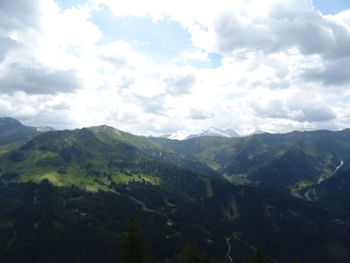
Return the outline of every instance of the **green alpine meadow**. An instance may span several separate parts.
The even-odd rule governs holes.
[[[346,130],[338,132],[321,131],[309,132],[296,132],[280,135],[262,134],[239,138],[201,137],[183,141],[137,136],[104,125],[81,129],[46,132],[21,138],[14,138],[1,145],[4,150],[0,158],[0,202],[2,208],[0,212],[0,257],[2,262],[25,262],[29,258],[34,262],[128,262],[125,255],[127,248],[142,257],[143,249],[138,249],[138,242],[144,242],[147,253],[147,261],[189,262],[184,260],[191,257],[212,262],[250,262],[260,250],[267,262],[346,262],[350,256],[350,212],[348,204],[349,196],[346,190],[349,158],[346,151],[350,146],[350,132]],[[129,228],[141,235],[133,240]],[[133,219],[127,228],[129,218]]]

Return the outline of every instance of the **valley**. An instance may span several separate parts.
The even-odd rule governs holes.
[[[226,262],[246,262],[257,248],[262,249],[270,262],[329,262],[346,263],[350,258],[350,200],[347,185],[349,185],[350,130],[334,131],[295,132],[284,134],[256,134],[251,136],[230,138],[201,136],[182,141],[134,135],[104,125],[80,129],[46,132],[2,143],[4,151],[0,157],[0,203],[3,208],[0,214],[0,262],[20,262],[29,257],[35,262],[114,262],[120,253],[116,244],[128,217],[136,217],[156,259],[161,261],[177,259],[187,242],[193,244],[200,250],[208,253],[212,258]],[[43,246],[47,253],[41,254]]]
[[[267,134],[267,133],[240,138],[235,138],[229,139],[217,137],[205,137],[182,141],[171,141],[161,138],[152,138],[152,140],[160,144],[167,149],[172,150],[189,158],[202,161],[215,170],[222,176],[232,183],[243,185],[249,185],[289,193],[297,197],[302,198],[309,199],[309,196],[302,196],[303,189],[308,188],[332,177],[339,169],[344,168],[344,160],[349,158],[349,145],[348,141],[350,136],[349,130],[335,132],[324,131],[304,132],[294,132],[286,134]]]

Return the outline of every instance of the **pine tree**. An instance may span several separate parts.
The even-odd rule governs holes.
[[[191,245],[187,245],[184,250],[182,255],[181,262],[182,263],[193,263],[198,262],[198,256],[197,252],[193,246]]]
[[[145,263],[150,262],[150,258],[149,251],[147,245],[144,240],[142,233],[138,225],[135,223],[135,219],[131,218],[127,222],[127,232],[122,235],[122,239],[119,245],[122,250],[122,254],[121,261],[124,263]]]
[[[182,255],[181,262],[182,263],[212,263],[212,260],[206,255],[200,255],[194,247],[195,246],[189,245],[187,245],[184,250]]]
[[[263,253],[260,249],[256,249],[255,253],[253,257],[252,263],[267,263],[266,259]]]

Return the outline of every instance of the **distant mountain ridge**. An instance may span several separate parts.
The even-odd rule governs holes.
[[[50,131],[54,131],[55,129],[51,127],[36,127],[26,126],[24,125],[19,121],[13,118],[7,117],[4,117],[0,118],[0,145],[10,143],[14,141],[26,138],[37,135],[44,132]]]
[[[33,260],[38,263],[81,262],[91,263],[100,262],[113,263],[115,257],[108,255],[109,251],[115,251],[115,245],[122,230],[125,218],[136,215],[145,230],[145,234],[160,261],[177,256],[187,242],[195,244],[202,250],[225,263],[230,252],[234,262],[247,262],[253,250],[259,246],[272,262],[299,262],[346,263],[350,257],[350,217],[348,213],[348,177],[350,165],[350,130],[336,132],[322,131],[281,134],[262,134],[243,137],[202,136],[183,141],[137,136],[103,125],[86,128],[42,133],[27,140],[25,144],[0,156],[0,232],[0,262],[26,262],[27,253],[19,253],[25,245]],[[319,207],[326,200],[331,200],[324,207],[333,206],[338,208],[339,200],[344,201],[340,213]],[[6,120],[15,126],[24,129],[20,123]],[[301,198],[294,198],[289,191],[294,190]],[[339,191],[339,184],[344,184],[344,191]],[[51,252],[43,256],[42,250]],[[53,261],[57,255],[63,257]],[[72,258],[69,262],[61,258]],[[7,240],[12,237],[10,246]],[[302,198],[316,202],[307,202]],[[11,260],[6,260],[9,254]]]
[[[255,130],[254,132],[249,135],[252,135],[263,134],[267,132],[260,130]]]
[[[349,161],[342,153],[347,150],[340,142],[350,136],[347,132],[339,133],[293,133],[286,135],[276,135],[266,134],[247,137],[231,138],[205,136],[182,141],[137,136],[104,125],[87,128],[44,133],[34,137],[24,145],[0,157],[0,199],[1,211],[0,262],[26,262],[27,253],[17,253],[26,245],[34,263],[114,262],[114,256],[109,256],[108,251],[113,252],[125,218],[137,215],[146,235],[160,260],[177,256],[185,244],[191,242],[217,259],[225,262],[229,252],[236,262],[247,262],[254,248],[262,248],[271,262],[291,262],[298,259],[302,262],[343,263],[350,257],[350,228],[343,227],[350,224],[350,216],[321,208],[309,202],[281,193],[249,186],[231,184],[207,166],[211,165],[231,176],[246,173],[250,181],[257,180],[267,184],[274,183],[276,187],[285,187],[286,181],[279,173],[275,173],[278,182],[269,178],[276,168],[294,181],[306,176],[313,178],[315,163],[319,163],[319,156],[311,156],[307,143],[325,141],[335,145],[339,152],[332,151],[344,160],[345,166]],[[338,165],[339,159],[334,159],[328,165],[332,172]],[[73,260],[52,260],[57,254]],[[316,149],[321,152],[327,150],[329,145],[322,145]],[[335,246],[344,252],[339,259]],[[289,165],[297,162],[298,167],[292,171]],[[290,176],[284,172],[296,171],[297,175]],[[323,136],[341,136],[334,140]],[[6,261],[7,254],[16,260]],[[8,237],[13,237],[12,243],[8,246]],[[43,245],[48,253],[43,256]]]
[[[186,140],[199,137],[208,136],[226,137],[227,138],[240,137],[240,136],[237,132],[232,129],[225,129],[225,130],[213,127],[209,128],[209,129],[197,134],[193,134],[188,136],[185,138]]]
[[[37,130],[36,131],[43,133],[42,132],[56,131],[56,129],[52,127],[48,126],[41,126],[37,127],[33,127]]]
[[[271,134],[267,133],[235,138],[211,137],[199,137],[188,140],[178,141],[163,139],[152,139],[167,149],[174,151],[191,159],[203,162],[234,184],[249,185],[255,187],[271,189],[276,191],[288,193],[302,198],[309,199],[310,194],[305,195],[304,189],[309,189],[309,186],[316,185],[333,176],[333,172],[340,164],[340,160],[344,161],[342,169],[350,168],[350,129],[339,131],[329,131],[323,130],[302,132],[296,131],[285,134]],[[321,191],[317,191],[319,196]]]
[[[251,133],[246,135],[242,135],[236,132],[235,130],[231,129],[223,129],[212,127],[208,129],[199,133],[187,135],[182,132],[170,133],[168,133],[158,136],[160,138],[164,138],[174,140],[185,140],[192,139],[194,138],[207,136],[212,137],[219,137],[230,138],[243,137],[261,134],[267,133],[265,131],[259,130],[255,130],[255,131]]]
[[[79,165],[81,174],[90,174],[84,169],[80,169],[86,165],[90,167],[98,159],[99,167],[98,172],[106,173],[110,164],[104,162],[106,157],[102,158],[105,150],[121,151],[120,145],[124,146],[124,153],[120,152],[119,158],[131,165],[127,159],[133,160],[137,156],[144,160],[151,158],[162,162],[166,162],[199,174],[221,177],[235,184],[271,189],[277,191],[287,193],[309,200],[317,200],[322,194],[318,185],[333,176],[333,172],[339,165],[341,160],[344,165],[342,169],[350,169],[350,129],[335,132],[326,130],[302,132],[296,131],[285,134],[278,134],[262,133],[243,137],[236,137],[237,133],[230,129],[223,130],[215,128],[211,128],[199,134],[190,136],[185,140],[172,140],[164,138],[136,136],[105,125],[76,130],[53,133],[48,142],[43,144],[43,136],[30,142],[36,145],[31,151],[14,151],[34,136],[52,130],[51,128],[38,128],[26,126],[11,118],[0,118],[0,143],[19,140],[20,142],[12,147],[0,148],[0,154],[13,151],[8,157],[16,162],[5,165],[4,170],[13,172],[23,170],[25,176],[20,180],[25,180],[31,158],[42,168],[44,163],[50,170],[53,164],[62,164],[49,172],[56,172],[69,167],[75,174]],[[48,177],[54,182],[63,176],[59,172]],[[28,156],[27,161],[23,163],[21,157]],[[53,150],[47,151],[48,143]],[[79,160],[74,161],[77,155],[81,155]],[[130,151],[130,157],[123,156]],[[84,141],[85,135],[91,139]],[[329,192],[334,192],[334,188],[329,188]],[[94,146],[86,147],[96,141]],[[73,158],[71,163],[65,159]],[[70,142],[67,146],[61,142]],[[41,176],[48,176],[44,172]],[[95,160],[92,164],[89,159]]]

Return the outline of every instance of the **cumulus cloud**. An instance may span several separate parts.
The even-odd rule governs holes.
[[[288,111],[288,110],[286,106],[282,101],[278,100],[272,100],[265,103],[258,102],[256,103],[252,103],[252,107],[254,110],[259,116],[271,118],[289,118]]]
[[[64,101],[62,102],[54,103],[52,106],[53,109],[56,110],[60,111],[63,110],[69,110],[71,106],[70,105],[70,104]]]
[[[164,78],[164,82],[166,86],[167,91],[172,95],[176,96],[190,93],[191,89],[195,83],[196,79],[195,75],[193,74],[187,74],[183,75],[177,75]]]
[[[296,96],[288,99],[289,100],[270,100],[263,102],[256,102],[252,103],[252,108],[254,109],[255,113],[264,118],[283,119],[291,120],[301,122],[309,122],[309,123],[330,121],[336,119],[337,117],[333,110],[324,103],[316,100],[315,101],[309,100],[306,103],[306,99],[300,96]]]
[[[150,98],[139,98],[139,103],[143,108],[145,112],[150,113],[161,115],[164,114],[164,106],[165,100],[164,96],[160,95],[161,96],[158,96]]]
[[[137,1],[92,0],[66,9],[58,5],[60,0],[13,0],[0,2],[0,111],[11,116],[21,118],[29,123],[73,128],[105,123],[136,133],[191,132],[213,126],[220,128],[233,128],[242,134],[257,129],[273,132],[324,127],[338,128],[348,126],[348,104],[341,101],[343,94],[350,94],[350,74],[346,71],[350,66],[350,27],[349,12],[325,16],[313,8],[310,1],[300,0],[244,0],[190,1],[152,0],[144,2]],[[142,38],[132,41],[130,35],[119,31],[117,36],[110,28],[105,28],[105,21],[101,15],[106,6],[120,19],[129,15],[151,17],[155,25],[169,20],[181,25],[184,35],[193,46],[182,47],[169,61],[160,61],[145,51],[145,46],[136,44],[155,32],[142,32]],[[207,62],[218,56],[221,62],[213,63],[213,68],[201,68],[197,62]],[[59,119],[60,115],[70,115],[70,120]],[[146,40],[152,49],[152,38]],[[173,37],[181,33],[180,28]]]
[[[1,37],[0,35],[0,63],[5,58],[8,51],[18,46],[18,43],[15,41],[7,37]]]
[[[40,6],[38,5],[38,1],[34,0],[13,0],[9,1],[0,1],[0,28],[9,31],[38,26],[40,17],[39,15],[40,11]]]
[[[19,93],[14,95],[0,94],[0,111],[3,116],[9,116],[20,120],[29,125],[36,126],[51,126],[59,129],[62,128],[66,128],[74,125],[72,115],[69,110],[69,106],[72,102],[66,95],[59,95],[55,96],[51,95],[33,95],[29,96],[23,93]]]
[[[148,98],[152,98],[160,95],[164,93],[164,89],[159,81],[156,79],[148,77],[138,76],[139,77],[135,80],[137,81],[132,81],[128,86],[128,91],[132,93],[131,94],[125,93],[129,96],[134,96]]]
[[[18,41],[19,35],[31,29],[40,28],[40,7],[36,1],[32,0],[24,1],[26,0],[15,0],[13,1],[1,1],[0,4],[0,62],[5,59],[6,56],[9,51],[20,46],[21,46],[20,41]]]
[[[123,75],[119,81],[118,82],[118,87],[120,87],[120,89],[128,89],[134,82],[135,84],[135,78],[128,76]]]
[[[72,92],[80,87],[80,83],[78,79],[74,70],[65,70],[55,71],[42,67],[37,67],[25,66],[17,64],[11,64],[0,76],[0,93],[12,94],[17,91],[21,91],[27,94],[54,94],[64,92]]]
[[[298,121],[315,122],[320,122],[329,121],[337,118],[337,116],[333,110],[324,102],[318,99],[311,99],[300,94],[292,97],[286,102],[287,106],[292,114],[295,113],[292,116],[293,119]]]
[[[198,120],[203,120],[213,118],[215,116],[214,114],[203,109],[191,109],[189,116],[191,119]]]
[[[247,25],[240,22],[234,13],[228,13],[220,15],[216,22],[215,29],[217,40],[218,50],[222,53],[226,54],[232,51],[243,49],[260,49],[264,49],[269,48],[272,38],[271,32],[269,32],[269,28],[253,23]]]
[[[124,41],[119,40],[105,45],[98,46],[96,49],[97,56],[104,61],[109,63],[114,66],[120,69],[124,67],[128,67],[132,69],[138,67],[149,66],[147,62],[142,56],[138,55],[130,44]]]
[[[301,54],[308,55],[319,54],[327,59],[336,59],[350,54],[350,28],[336,20],[323,16],[318,11],[313,10],[311,6],[307,9],[303,8],[290,8],[293,3],[301,1],[287,1],[272,7],[269,13],[262,16],[256,17],[242,16],[241,14],[234,12],[225,13],[218,17],[215,26],[215,30],[217,38],[217,43],[219,51],[225,54],[239,50],[268,53],[284,51],[293,48],[297,48]]]
[[[120,54],[118,54],[114,56],[101,56],[101,60],[102,59],[110,63],[119,68],[122,67],[126,66],[128,62],[127,61],[126,57]]]
[[[308,106],[302,107],[298,109],[293,109],[301,112],[301,114],[294,117],[294,119],[299,121],[314,122],[318,122],[329,121],[334,119],[337,117],[331,108],[330,108],[326,106],[319,106],[315,105],[313,106]]]
[[[344,85],[350,83],[350,76],[349,72],[350,64],[350,58],[344,58],[334,62],[335,61],[326,62],[320,67],[309,68],[302,74],[302,78],[307,81],[314,81],[322,83],[325,86],[337,86]]]
[[[70,118],[70,116],[59,111],[39,111],[38,113],[30,117],[28,115],[27,117],[15,116],[19,119],[22,120],[24,124],[32,126],[47,126],[52,127],[56,129],[63,129],[70,126],[75,125],[76,125],[75,120]],[[46,124],[44,125],[38,125],[38,123],[41,124]]]

